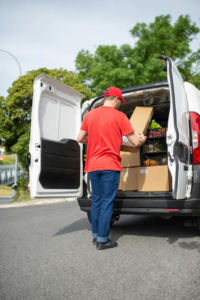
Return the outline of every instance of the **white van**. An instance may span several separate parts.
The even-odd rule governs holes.
[[[121,104],[119,109],[130,118],[136,106],[149,106],[154,108],[153,118],[159,123],[168,128],[166,135],[166,140],[168,160],[168,165],[172,178],[172,192],[150,192],[118,191],[116,197],[113,209],[113,221],[117,220],[120,214],[180,215],[194,216],[200,230],[200,91],[191,84],[183,81],[180,74],[172,60],[168,57],[158,56],[167,65],[167,81],[153,83],[122,89],[122,94],[127,103]],[[81,126],[82,120],[88,111],[103,104],[103,95],[85,102],[81,111],[81,103],[83,95],[69,87],[45,75],[41,74],[35,78],[31,126],[31,136],[29,150],[31,157],[29,164],[31,198],[41,198],[57,197],[65,198],[77,197],[80,208],[90,216],[92,194],[89,176],[84,173],[84,160],[86,153],[86,146],[78,143],[76,139]]]

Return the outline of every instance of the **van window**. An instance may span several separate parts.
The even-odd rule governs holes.
[[[57,105],[57,101],[53,99],[46,96],[42,96],[43,98],[41,102],[40,100],[39,117],[39,121],[41,133],[41,137],[44,138],[52,140],[56,140],[56,125]]]
[[[41,137],[44,138],[56,141],[59,141],[63,139],[74,139],[75,133],[75,111],[73,107],[62,102],[56,99],[51,98],[44,95],[42,101],[40,101],[39,118],[40,127],[41,133]]]
[[[64,103],[60,103],[60,111],[59,124],[58,129],[59,127],[59,132],[58,139],[59,141],[67,137],[69,139],[74,139],[75,129],[75,112],[73,107],[65,104]],[[70,127],[69,125],[70,123]]]

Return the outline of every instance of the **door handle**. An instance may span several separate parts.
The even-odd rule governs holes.
[[[31,155],[29,151],[26,155],[26,163],[29,167],[30,166],[31,160]],[[28,156],[30,156],[30,161],[28,157]]]

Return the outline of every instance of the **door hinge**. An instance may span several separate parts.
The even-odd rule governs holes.
[[[186,198],[189,198],[191,196],[192,182],[193,174],[193,170],[191,165],[188,166],[187,177],[187,181],[186,194]]]
[[[192,154],[193,154],[193,150],[192,146],[189,146],[189,153]]]
[[[188,178],[192,178],[193,176],[193,171],[187,171],[187,174]]]
[[[173,159],[169,151],[167,153],[169,157],[171,163],[175,162],[174,161],[174,157]]]

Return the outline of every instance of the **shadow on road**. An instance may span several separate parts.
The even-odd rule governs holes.
[[[173,217],[170,219],[163,219],[159,217],[155,216],[128,216],[127,219],[115,224],[114,225],[111,230],[112,238],[118,240],[121,236],[126,235],[142,236],[155,237],[162,237],[168,239],[169,244],[173,244],[180,238],[191,238],[199,236],[199,232],[197,227],[184,227],[184,221],[183,217]],[[185,247],[181,243],[180,247]]]
[[[53,236],[58,236],[64,234],[66,234],[82,230],[85,230],[92,231],[91,226],[87,218],[83,218],[67,226],[62,229],[61,229]]]
[[[180,242],[179,245],[181,248],[189,250],[193,250],[196,249],[200,254],[200,243],[193,241],[195,242]]]
[[[117,241],[118,239],[125,235],[153,237],[159,237],[167,238],[169,244],[174,244],[180,237],[185,239],[199,236],[199,232],[197,227],[185,227],[183,217],[175,217],[166,220],[156,216],[121,216],[121,220],[120,220],[113,225],[110,231],[110,236],[111,234],[113,240]],[[91,232],[91,226],[87,218],[83,218],[59,230],[54,236],[57,236],[83,230],[87,230]],[[200,253],[200,244],[196,242],[180,242],[179,245],[182,248],[188,249],[192,249],[196,248]]]

